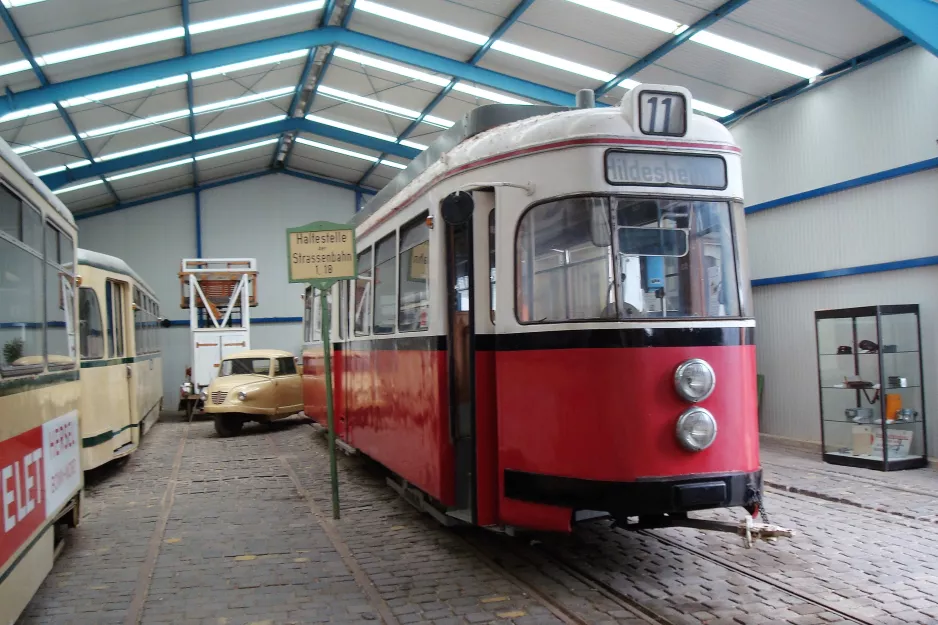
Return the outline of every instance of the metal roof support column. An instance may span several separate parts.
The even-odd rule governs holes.
[[[202,223],[201,190],[198,185],[194,187],[195,228],[196,246],[196,258],[202,258]]]
[[[521,0],[490,36],[486,42],[477,50],[469,60],[468,64],[473,66],[477,64],[488,51],[494,43],[504,35],[510,27],[516,23],[527,9],[533,4],[535,0]],[[416,119],[412,121],[398,137],[398,141],[405,139],[416,129],[423,120],[452,90],[458,80],[454,77],[424,109]],[[383,153],[377,162],[373,163],[358,182],[359,186],[367,179],[387,155]]]
[[[595,96],[598,98],[604,95],[621,82],[631,77],[652,64],[691,38],[699,32],[707,28],[748,2],[748,0],[729,0],[701,19],[625,69],[595,91]]]
[[[934,55],[938,57],[938,3],[933,0],[858,0],[859,3]]]
[[[309,79],[316,55],[318,54],[319,47],[314,45],[309,51],[298,83],[286,114],[291,117],[294,115],[304,88]],[[326,0],[323,9],[319,26],[321,28],[328,26],[332,16],[335,6],[335,0]],[[286,135],[281,135],[277,143],[272,157],[271,166],[272,168],[276,166],[281,152]],[[286,158],[282,159],[285,165]]]
[[[43,88],[47,87],[51,84],[37,63],[27,43],[21,34],[6,6],[0,5],[0,16],[17,44],[21,53],[29,63],[33,71]],[[72,120],[60,103],[55,101],[56,108],[66,125],[69,131],[75,138],[86,159],[92,164],[96,161],[84,142]],[[120,199],[110,183],[102,177],[105,186],[118,203]]]
[[[304,118],[308,115],[314,102],[317,91],[323,80],[334,56],[334,51],[337,44],[334,43],[325,57],[312,87],[309,95],[303,107],[302,116]],[[347,29],[353,13],[355,0],[351,0],[342,18],[340,26],[343,30]],[[294,140],[291,142],[283,159],[283,166],[286,167],[295,147],[297,134],[292,135]]]

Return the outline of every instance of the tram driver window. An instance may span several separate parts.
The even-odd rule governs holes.
[[[74,366],[76,351],[74,328],[74,279],[72,273],[74,269],[72,260],[73,246],[72,239],[49,224],[46,224],[46,275],[45,279],[46,331],[46,349],[49,368]]]
[[[79,291],[79,322],[80,352],[82,360],[99,359],[104,357],[104,337],[101,313],[97,295],[93,289],[83,286]]]
[[[403,332],[424,331],[428,330],[429,294],[428,282],[429,262],[429,229],[426,222],[428,213],[424,213],[409,224],[401,228],[399,272],[400,288],[398,318],[399,330]]]
[[[43,264],[41,235],[35,236],[37,222],[41,234],[41,218],[38,212],[22,202],[4,188],[0,186],[0,370],[5,376],[32,372],[43,367],[43,337],[44,323],[43,300]]]
[[[569,198],[537,206],[523,216],[517,239],[517,301],[519,321],[526,323],[613,319],[738,316],[740,312],[730,215],[728,203],[659,198],[615,197]]]
[[[358,255],[358,277],[355,281],[354,320],[354,332],[356,336],[366,336],[371,334],[371,308],[373,283],[372,279],[372,259],[371,248]]]
[[[397,286],[396,281],[397,274],[395,265],[396,257],[396,232],[379,241],[375,248],[374,293],[374,334],[389,334],[394,332],[397,308],[396,303]]]

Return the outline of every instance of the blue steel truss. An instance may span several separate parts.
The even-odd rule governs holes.
[[[0,16],[16,43],[21,53],[29,63],[32,70],[43,88],[48,87],[50,83],[44,73],[38,65],[32,52],[19,30],[8,9],[0,4]],[[85,144],[72,120],[60,103],[54,102],[58,112],[70,132],[75,138],[83,154],[88,161],[93,161],[94,159],[90,151]],[[104,183],[107,189],[116,200],[121,200],[109,182],[105,180]]]
[[[938,3],[934,0],[858,0],[859,3],[901,32],[910,39],[938,57]]]
[[[41,178],[50,189],[58,189],[74,181],[99,176],[179,158],[195,153],[266,138],[287,132],[303,132],[340,141],[378,152],[386,152],[409,160],[420,154],[419,150],[383,139],[368,136],[301,118],[288,118],[274,122],[269,122],[252,127],[143,152],[46,175]]]
[[[500,39],[534,2],[536,0],[521,0],[512,11],[493,32],[488,39],[473,55],[467,63],[473,67],[478,63],[496,41]],[[452,90],[458,81],[454,78],[443,88],[423,110],[417,118],[412,121],[398,137],[398,141],[405,139],[422,123],[424,119]],[[380,159],[372,165],[369,168],[359,180],[357,184],[362,184],[378,166],[385,155],[382,155]]]
[[[193,83],[191,74],[187,74],[186,89],[188,112],[188,128],[190,137],[194,142],[195,136],[195,125],[194,106]],[[184,52],[186,57],[191,56],[192,52],[191,43],[191,37],[189,32],[190,18],[190,9],[189,0],[182,0],[181,4],[183,25],[184,29]],[[192,167],[192,173],[195,187],[198,187],[198,168],[193,160]]]
[[[653,64],[670,52],[681,45],[699,32],[711,26],[721,19],[748,2],[750,0],[729,0],[710,13],[645,56],[630,65],[612,79],[597,89],[595,93],[597,98],[603,96],[622,81],[629,78]]]

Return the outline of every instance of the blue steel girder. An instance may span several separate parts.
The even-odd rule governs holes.
[[[535,0],[521,0],[510,13],[491,34],[487,40],[473,55],[468,62],[469,65],[475,66],[489,50],[493,44],[501,38],[520,18],[527,9],[533,4]],[[412,121],[398,137],[398,141],[405,139],[422,123],[424,119],[452,90],[458,81],[452,78],[449,83],[428,103],[417,118]],[[370,166],[357,183],[362,184],[379,165],[379,161]]]
[[[58,189],[74,181],[99,176],[104,176],[128,169],[150,165],[204,151],[266,138],[287,132],[303,132],[355,145],[368,150],[393,154],[402,158],[411,159],[421,152],[418,150],[383,139],[368,136],[301,118],[288,118],[279,121],[262,124],[253,127],[143,152],[43,176],[42,180],[51,189]]]
[[[318,51],[318,47],[311,47],[308,53],[297,85],[286,113],[290,116],[294,115],[300,99],[304,87],[308,81]],[[335,7],[335,0],[326,0],[321,16],[319,27],[324,27],[328,25]],[[272,158],[270,167],[275,167],[277,158],[282,148],[285,136],[281,135],[276,145]]]
[[[192,78],[191,74],[187,74],[186,89],[188,112],[188,127],[190,139],[195,140],[195,131],[194,100]],[[189,32],[190,18],[190,7],[189,0],[181,0],[182,19],[184,30],[184,52],[186,57],[191,56],[192,52],[191,43],[191,37]],[[197,188],[199,182],[198,177],[198,169],[196,164],[193,160],[192,167],[192,172],[194,184]],[[200,212],[198,209],[198,193],[196,202],[197,206],[197,216]]]
[[[631,64],[609,81],[594,91],[597,98],[603,96],[622,81],[631,77],[654,63],[701,31],[707,28],[748,2],[750,0],[729,0],[677,35],[676,35],[645,56]]]
[[[557,105],[572,106],[576,103],[574,94],[414,48],[336,26],[328,27],[196,53],[188,57],[177,57],[138,66],[66,81],[16,93],[9,93],[0,100],[0,115],[15,111],[169,77],[322,45],[341,45],[465,80],[530,99]]]
[[[0,3],[0,17],[14,39],[21,53],[29,63],[32,70],[44,89],[51,85],[38,64],[25,39],[20,32],[8,9]],[[95,160],[84,142],[72,120],[60,103],[54,102],[57,110],[72,136],[74,136],[85,158],[90,161]],[[109,182],[104,180],[105,186],[112,196],[119,202],[120,198]]]
[[[914,45],[907,37],[901,37],[896,39],[839,64],[826,70],[812,80],[802,80],[777,92],[759,99],[737,110],[733,113],[718,120],[725,125],[730,125],[756,112],[792,98],[832,81]]]
[[[317,93],[318,88],[322,83],[330,66],[334,56],[335,46],[332,46],[322,62],[320,69],[311,88],[309,96],[304,105],[301,116],[306,117],[309,113],[314,103]],[[347,29],[353,13],[355,0],[351,0],[341,21],[341,28]],[[289,161],[295,148],[296,142],[292,141],[283,159],[283,168],[289,167]],[[313,49],[318,52],[318,47]]]
[[[938,56],[938,1],[934,0],[858,0],[859,3],[934,55]]]

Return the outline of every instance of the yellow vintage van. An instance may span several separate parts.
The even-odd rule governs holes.
[[[222,438],[238,434],[245,422],[252,421],[266,423],[292,415],[302,410],[302,382],[293,354],[280,350],[250,350],[230,355],[220,362],[218,375],[201,394],[205,412],[213,417],[216,431]]]

